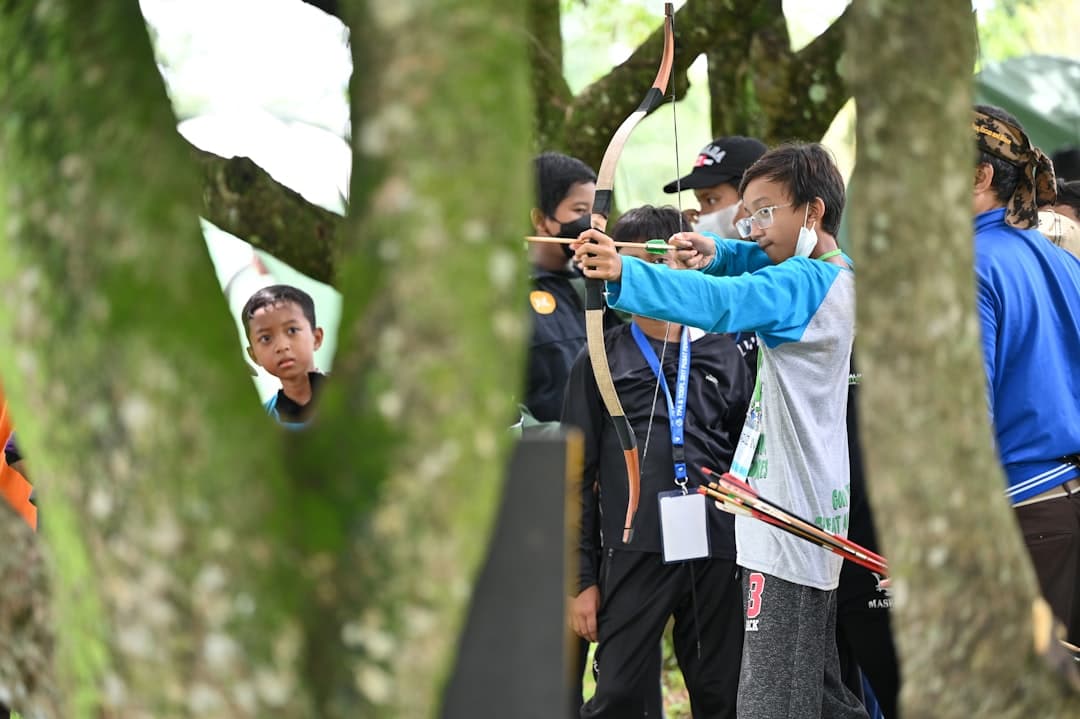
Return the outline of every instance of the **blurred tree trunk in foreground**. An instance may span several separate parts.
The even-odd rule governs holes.
[[[871,497],[884,548],[894,572],[894,623],[902,656],[904,719],[978,717],[1009,718],[1075,716],[1080,703],[1033,654],[1030,605],[1039,590],[1014,519],[1003,494],[1004,484],[988,424],[978,322],[974,300],[971,188],[974,156],[971,123],[974,20],[968,2],[925,5],[879,2],[856,3],[851,34],[852,76],[858,112],[856,173],[852,181],[851,233],[859,263],[859,355],[864,379],[864,435]]]
[[[38,487],[51,598],[42,579],[18,584],[35,609],[16,618],[35,641],[0,640],[22,666],[47,666],[52,622],[57,643],[52,673],[34,672],[32,687],[15,662],[0,659],[0,698],[7,692],[25,718],[288,717],[424,716],[432,713],[500,487],[503,428],[510,416],[507,398],[520,381],[522,255],[516,242],[528,198],[528,100],[520,3],[445,3],[434,13],[414,16],[400,3],[366,18],[356,98],[354,208],[339,273],[346,295],[338,371],[325,397],[318,426],[303,435],[282,432],[262,415],[198,229],[199,177],[189,149],[179,137],[136,2],[95,4],[67,2],[7,4],[0,14],[0,273],[5,308],[0,367]],[[6,511],[0,540],[26,539],[26,529]],[[13,557],[5,552],[2,600],[12,595]]]

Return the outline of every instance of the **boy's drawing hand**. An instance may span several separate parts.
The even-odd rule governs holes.
[[[622,261],[612,239],[602,232],[594,229],[584,231],[575,242],[569,246],[575,251],[575,261],[586,277],[592,279],[599,279],[607,281],[618,281],[621,277]]]
[[[673,235],[669,240],[669,244],[673,245],[678,248],[673,253],[673,260],[670,266],[681,269],[702,269],[711,263],[716,253],[716,246],[714,240],[710,238],[695,232],[684,232]]]
[[[580,637],[592,642],[597,642],[597,615],[600,603],[600,594],[598,585],[592,585],[570,600],[568,609],[570,628]]]

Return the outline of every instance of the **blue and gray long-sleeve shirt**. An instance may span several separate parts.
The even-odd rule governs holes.
[[[975,262],[977,297],[990,408],[999,454],[1007,476],[1007,496],[1014,505],[1080,475],[1080,469],[1062,458],[1080,452],[1080,260],[1055,245],[1036,230],[1021,230],[1005,224],[1004,207],[979,214],[975,219]]]
[[[837,534],[847,536],[849,503],[849,469],[846,426],[848,376],[855,321],[855,273],[836,264],[795,257],[776,265],[753,243],[715,238],[717,253],[711,264],[701,272],[680,271],[624,257],[621,281],[607,284],[609,305],[619,310],[693,326],[712,332],[753,331],[758,335],[761,349],[761,408],[767,470],[750,481],[763,496]],[[829,591],[837,586],[842,559],[816,546],[755,519],[736,517],[737,561],[741,566],[803,585]]]

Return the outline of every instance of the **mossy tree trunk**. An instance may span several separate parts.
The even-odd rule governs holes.
[[[51,598],[42,579],[25,585],[35,608],[50,607],[52,617],[34,614],[13,661],[0,661],[0,683],[26,717],[288,717],[431,716],[500,489],[503,438],[521,373],[523,261],[517,237],[528,197],[528,87],[522,7],[514,3],[450,3],[422,16],[407,5],[352,4],[363,29],[352,36],[357,54],[354,202],[337,273],[346,295],[339,364],[316,427],[301,435],[282,433],[261,412],[198,228],[199,176],[190,151],[178,135],[136,2],[91,4],[9,2],[0,12],[0,279],[5,307],[0,367],[38,487]],[[7,512],[3,537],[27,535]],[[51,622],[58,643],[54,659],[47,629]]]
[[[857,112],[857,158],[850,215],[859,287],[858,349],[865,386],[863,421],[870,494],[885,551],[894,573],[894,621],[902,662],[904,716],[910,719],[964,717],[1018,718],[1076,716],[1078,700],[1063,693],[1064,684],[1038,661],[1032,650],[1031,603],[1039,592],[1016,524],[1003,494],[1004,485],[988,422],[973,276],[971,188],[974,156],[971,124],[974,21],[968,2],[942,3],[932,6],[869,0],[854,4],[854,22],[849,37]]]
[[[136,1],[103,4],[9,2],[0,14],[2,201],[0,237],[5,334],[2,373],[38,489],[44,543],[52,575],[52,623],[58,644],[54,676],[37,676],[38,686],[63,700],[55,712],[33,695],[15,702],[25,716],[86,717],[257,717],[313,716],[296,659],[302,636],[297,592],[276,591],[284,576],[303,576],[304,557],[292,548],[288,510],[292,489],[281,466],[282,442],[260,413],[198,226],[199,191],[194,163],[179,137]]]
[[[439,704],[428,679],[446,676],[472,579],[485,548],[501,486],[506,428],[517,416],[511,398],[520,394],[523,373],[525,268],[521,234],[532,194],[530,131],[532,114],[524,2],[500,0],[442,0],[420,4],[343,3],[356,68],[351,85],[354,159],[342,289],[347,299],[340,332],[344,349],[337,367],[347,375],[339,401],[352,411],[375,412],[394,442],[380,504],[367,525],[357,551],[365,588],[359,609],[370,647],[379,646],[380,632],[393,631],[394,650],[367,660],[358,671],[372,679],[365,691],[375,717],[429,717]],[[349,409],[335,416],[347,423]]]

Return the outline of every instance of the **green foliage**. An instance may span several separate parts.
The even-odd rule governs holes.
[[[662,639],[662,657],[661,683],[664,712],[667,719],[691,719],[690,703],[682,673],[675,658],[672,635],[672,621],[669,622]],[[583,694],[585,698],[591,697],[595,691],[595,680],[591,670],[596,644],[590,644],[583,686]]]
[[[564,47],[564,73],[571,90],[576,94],[587,85],[608,73],[613,66],[623,62],[638,45],[659,28],[663,18],[662,5],[654,1],[640,0],[591,0],[579,3],[574,0],[562,0],[562,31]]]
[[[979,50],[979,63],[998,61],[1022,55],[1031,52],[1028,36],[1031,29],[1031,15],[1020,11],[1040,4],[1039,0],[999,0],[985,10],[977,10]]]
[[[665,716],[669,719],[691,719],[691,708],[682,672],[675,657],[673,643],[672,631],[673,621],[669,621],[662,642],[662,671],[661,675]]]
[[[1075,30],[1080,22],[1080,6],[1072,0],[997,0],[993,2],[976,2],[979,43],[979,65],[996,62],[1028,54],[1042,54],[1078,57]]]

